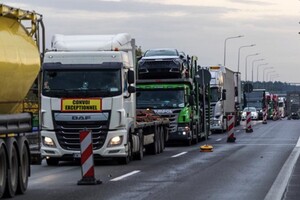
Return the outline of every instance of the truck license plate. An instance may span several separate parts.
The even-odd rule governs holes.
[[[74,153],[73,156],[73,158],[81,158],[81,154],[79,153]]]

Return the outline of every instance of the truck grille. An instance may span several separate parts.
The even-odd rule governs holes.
[[[173,133],[177,132],[178,123],[177,122],[178,117],[178,113],[174,113],[170,114],[160,114],[160,116],[164,118],[168,118],[170,123],[169,126],[169,133]]]
[[[98,121],[64,121],[54,120],[54,124],[56,135],[56,136],[61,147],[66,150],[80,151],[80,139],[79,132],[84,129],[91,130],[92,132],[93,149],[96,150],[102,148],[105,142],[107,135],[108,131],[109,119],[102,121],[96,120]]]

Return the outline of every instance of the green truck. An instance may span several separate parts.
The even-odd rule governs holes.
[[[168,142],[183,142],[188,145],[194,143],[198,143],[199,139],[204,138],[206,135],[204,130],[205,108],[202,100],[205,93],[196,81],[195,77],[196,73],[200,68],[197,64],[197,57],[193,56],[191,58],[187,56],[187,60],[183,60],[185,73],[178,69],[178,78],[176,78],[175,70],[169,70],[172,74],[171,78],[167,78],[167,70],[159,69],[165,67],[160,63],[164,63],[166,67],[170,66],[167,61],[180,64],[180,61],[174,62],[170,57],[154,56],[150,58],[142,59],[139,63],[138,75],[143,75],[138,77],[136,89],[137,89],[137,110],[143,110],[147,109],[152,110],[159,115],[168,118],[170,122]],[[140,65],[151,67],[150,62],[155,64],[151,66],[161,66],[158,68],[149,70]],[[147,77],[146,71],[151,71],[151,76]],[[182,59],[183,55],[177,58],[174,55],[173,59]],[[206,116],[207,121],[209,125],[209,116]],[[205,105],[210,105],[207,101]],[[205,99],[209,101],[209,97]],[[152,60],[151,61],[147,63],[148,60]]]

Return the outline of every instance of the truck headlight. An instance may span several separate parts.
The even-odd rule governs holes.
[[[51,147],[56,147],[56,146],[52,138],[48,137],[43,137],[42,140],[44,146]]]
[[[108,147],[118,146],[122,144],[123,140],[123,136],[116,136],[112,138],[111,138],[107,146]]]
[[[186,127],[178,127],[178,129],[177,129],[179,133],[180,135],[180,133],[185,136],[186,135],[190,132],[190,127],[188,126],[184,126]]]

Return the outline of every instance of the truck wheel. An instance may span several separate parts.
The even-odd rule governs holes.
[[[154,136],[154,142],[151,144],[146,146],[146,152],[150,154],[154,155],[158,154],[158,144],[160,144],[156,141],[158,141],[158,130],[155,126],[154,133],[155,131]]]
[[[132,147],[131,140],[129,139],[127,140],[128,152],[126,157],[122,157],[118,159],[118,163],[124,165],[128,164],[132,159]]]
[[[142,160],[144,155],[144,151],[143,153],[144,147],[144,139],[142,131],[140,132],[139,133],[139,150],[136,155],[135,158],[137,160]]]
[[[59,159],[55,158],[47,158],[46,161],[47,165],[50,166],[57,166],[59,163]]]
[[[0,198],[2,197],[5,191],[7,172],[8,165],[7,160],[7,153],[5,148],[5,144],[3,140],[1,138],[0,140]]]
[[[17,143],[15,139],[16,138],[10,138],[6,139],[6,140],[8,156],[8,166],[7,183],[6,187],[5,196],[10,197],[14,197],[16,193],[18,185],[18,173],[19,163],[18,152]]]
[[[186,139],[186,144],[187,146],[191,146],[192,144],[192,138],[187,140]]]
[[[164,130],[163,126],[161,126],[160,129],[160,146],[161,152],[163,152],[165,148],[165,142],[164,137],[165,139],[164,135],[165,137]]]
[[[161,153],[161,132],[160,127],[157,127],[157,135],[156,133],[157,136],[155,142],[156,142],[157,150],[156,150],[158,155],[159,154]]]
[[[193,129],[193,134],[195,138],[193,139],[193,143],[196,144],[199,142],[198,131],[198,130],[197,126],[198,128],[197,124],[195,129]]]
[[[19,175],[19,179],[17,193],[22,194],[24,194],[27,189],[28,183],[28,178],[30,175],[30,158],[29,156],[30,154],[26,137],[23,136],[18,139],[18,144],[20,155]]]

